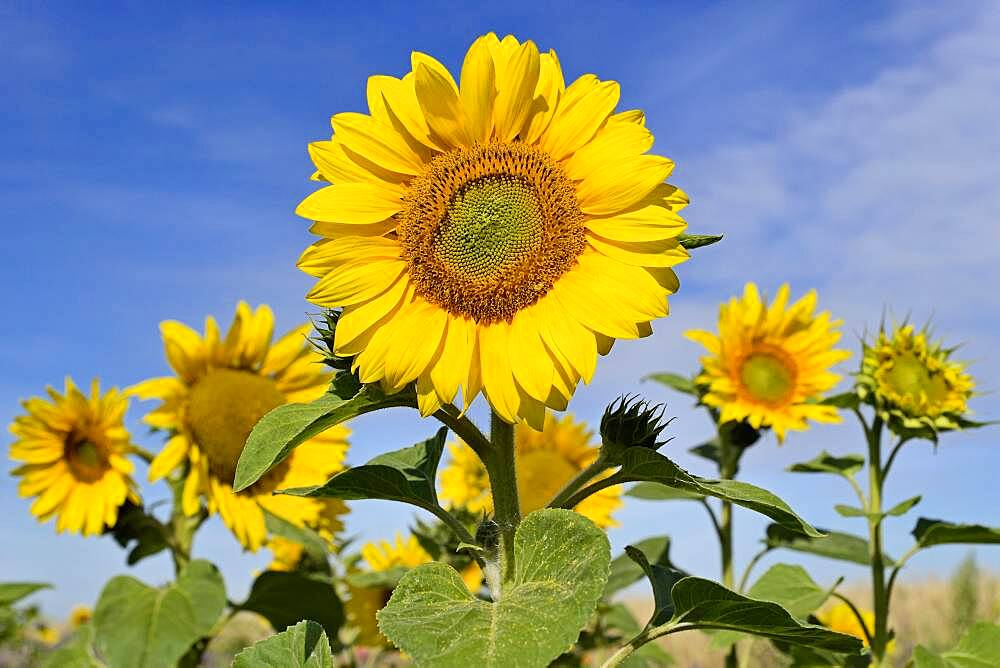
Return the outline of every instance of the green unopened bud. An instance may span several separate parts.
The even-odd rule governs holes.
[[[350,358],[340,357],[335,354],[335,332],[338,321],[342,314],[340,311],[329,309],[312,320],[315,334],[310,340],[319,353],[323,355],[325,364],[339,371],[345,371],[350,369]]]
[[[602,418],[600,430],[602,439],[601,457],[610,464],[619,464],[626,449],[633,447],[641,447],[656,451],[669,440],[662,441],[658,440],[662,432],[674,419],[663,420],[665,404],[652,405],[636,396],[624,395],[607,407]]]

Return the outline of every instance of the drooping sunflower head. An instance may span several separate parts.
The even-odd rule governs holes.
[[[809,421],[836,422],[840,419],[835,408],[814,403],[839,382],[840,376],[831,371],[832,366],[850,357],[850,352],[834,347],[840,337],[840,321],[832,321],[828,312],[815,313],[817,294],[811,291],[790,306],[788,284],[781,286],[773,302],[769,306],[763,301],[755,284],[747,283],[742,298],[734,298],[720,307],[718,333],[692,329],[684,335],[706,348],[710,354],[701,358],[702,371],[696,380],[702,391],[702,403],[720,410],[720,422],[747,420],[754,428],[771,427],[781,442],[788,430],[805,430]]]
[[[252,311],[246,303],[240,301],[232,325],[223,338],[213,317],[206,318],[204,336],[178,321],[164,321],[161,326],[167,360],[177,375],[147,380],[129,390],[143,399],[158,398],[163,403],[143,418],[154,427],[171,432],[169,441],[150,466],[149,477],[153,482],[179,469],[185,473],[183,508],[191,516],[198,512],[203,498],[210,513],[218,513],[247,550],[256,550],[266,541],[265,511],[297,524],[310,526],[329,539],[341,528],[339,515],[347,511],[341,502],[270,494],[274,489],[319,484],[343,468],[349,430],[339,425],[298,446],[292,455],[247,490],[234,494],[232,487],[236,466],[244,445],[256,422],[271,409],[289,402],[310,401],[325,392],[331,378],[321,364],[322,358],[307,340],[310,325],[302,325],[272,343],[274,317],[267,305]]]
[[[911,430],[929,429],[933,432],[960,428],[975,386],[974,379],[966,371],[966,365],[951,359],[952,350],[945,349],[940,342],[931,341],[926,328],[918,331],[910,324],[896,326],[890,334],[883,326],[874,342],[865,343],[861,372],[858,377],[857,388],[861,397],[873,404],[883,417],[895,426]]]
[[[67,531],[84,535],[97,535],[116,524],[120,507],[128,500],[138,503],[137,489],[131,478],[133,465],[127,458],[131,438],[123,423],[128,401],[116,387],[102,394],[97,380],[93,380],[89,396],[81,392],[68,377],[63,394],[47,387],[48,398],[34,397],[22,402],[25,414],[16,417],[9,428],[16,438],[10,449],[10,459],[22,463],[10,473],[20,479],[18,489],[21,497],[36,497],[30,510],[42,523],[56,517],[56,532]]]
[[[599,444],[594,444],[594,435],[584,423],[576,421],[568,415],[558,419],[549,414],[541,433],[522,423],[515,428],[515,467],[521,513],[525,515],[546,506],[567,483],[596,459],[600,450]],[[451,504],[477,514],[492,512],[492,500],[488,478],[484,466],[469,446],[460,441],[449,446],[451,461],[442,471],[440,497]],[[620,486],[613,486],[592,494],[574,509],[601,527],[618,526],[611,515],[622,506]]]
[[[651,333],[650,322],[667,314],[667,297],[679,288],[671,267],[689,257],[677,238],[686,225],[677,212],[688,203],[685,194],[664,182],[674,166],[669,159],[648,153],[654,141],[641,111],[617,112],[619,84],[586,74],[566,87],[555,52],[541,53],[533,42],[489,34],[477,39],[466,54],[458,82],[435,58],[416,52],[404,77],[374,76],[368,80],[368,114],[340,113],[332,116],[333,138],[309,145],[318,180],[329,183],[301,202],[296,213],[315,222],[312,231],[323,238],[303,252],[298,267],[320,279],[307,297],[318,305],[343,309],[335,333],[335,354],[351,358],[363,382],[379,382],[391,393],[415,381],[421,410],[426,416],[461,393],[466,407],[483,391],[495,412],[510,422],[524,419],[540,430],[547,407],[564,409],[579,381],[590,382],[598,353],[608,353],[615,338],[637,338]]]

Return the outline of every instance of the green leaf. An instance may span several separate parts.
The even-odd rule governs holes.
[[[642,379],[645,380],[652,380],[667,386],[679,392],[694,396],[698,396],[698,391],[697,387],[692,379],[679,374],[665,372],[661,373],[650,374]]]
[[[660,501],[673,500],[700,500],[706,497],[702,494],[683,489],[667,487],[661,484],[649,482],[640,482],[629,489],[625,495],[645,500],[656,500]]]
[[[226,605],[226,595],[222,578],[215,566],[204,560],[193,560],[181,573],[175,582],[161,588],[151,587],[129,576],[111,578],[102,591],[94,613],[95,646],[111,666],[125,665],[138,668],[173,667],[193,643],[210,632]]]
[[[840,515],[844,517],[867,517],[870,515],[864,509],[842,504],[836,504],[833,509]]]
[[[821,405],[831,406],[842,409],[857,409],[860,405],[860,399],[856,392],[851,391],[846,392],[830,396],[825,398],[818,403]]]
[[[677,236],[680,245],[689,250],[698,248],[714,244],[723,239],[723,235],[686,234],[682,234]]]
[[[896,516],[896,517],[904,515],[921,501],[922,497],[918,495],[903,501],[894,506],[883,514],[889,516]]]
[[[409,503],[425,509],[437,508],[438,504],[435,486],[436,471],[442,454],[447,433],[447,428],[442,427],[435,436],[411,447],[379,455],[364,465],[348,469],[332,477],[327,483],[317,486],[279,490],[275,492],[294,496],[336,498],[349,500],[366,499],[381,499]]]
[[[21,582],[11,582],[9,583],[0,583],[0,606],[9,606],[37,591],[51,588],[50,584],[43,583]]]
[[[850,477],[864,467],[866,460],[864,456],[857,454],[851,454],[838,457],[829,453],[824,450],[815,458],[806,462],[796,463],[786,469],[791,472],[810,473],[830,473],[846,477]]]
[[[295,447],[320,433],[352,418],[366,413],[384,408],[403,406],[416,407],[416,398],[411,388],[387,397],[377,386],[366,385],[353,397],[346,399],[329,392],[309,404],[295,403],[282,405],[267,413],[254,427],[243,450],[238,463],[233,487],[236,492],[242,491],[256,482],[273,467],[285,459]]]
[[[381,631],[399,648],[412,656],[417,664],[439,668],[460,667],[493,668],[546,666],[573,644],[595,608],[606,584],[610,561],[610,547],[604,532],[579,514],[568,510],[544,509],[529,514],[518,527],[514,542],[514,574],[497,603],[481,600],[469,593],[456,570],[444,563],[432,563],[419,566],[403,576],[386,606],[378,614]]]
[[[321,625],[311,621],[303,621],[280,633],[260,641],[236,655],[233,662],[233,668],[259,668],[263,666],[272,666],[286,668],[334,668],[334,660],[329,641]]]
[[[1000,626],[985,621],[972,626],[953,649],[938,654],[921,645],[916,646],[913,655],[913,668],[994,668],[1000,665]]]
[[[284,519],[265,510],[264,513],[265,525],[269,535],[280,537],[302,545],[305,555],[312,564],[326,564],[328,571],[328,545],[324,539],[311,529],[293,524]]]
[[[822,529],[826,536],[822,538],[810,538],[792,532],[778,524],[770,524],[767,529],[765,544],[774,548],[783,548],[833,559],[864,565],[869,565],[869,546],[867,541],[863,538],[850,534]],[[891,566],[895,562],[885,554],[883,558],[885,564]]]
[[[695,455],[718,465],[721,461],[719,444],[716,439],[712,439],[689,449],[688,451]]]
[[[780,498],[768,491],[740,481],[730,480],[712,480],[692,476],[660,453],[641,448],[631,448],[624,451],[622,466],[619,472],[607,479],[617,482],[648,481],[725,500],[765,515],[789,529],[815,537],[823,535],[795,513]]]
[[[122,547],[128,549],[130,544],[133,543],[126,560],[128,565],[132,565],[147,557],[155,555],[168,547],[166,538],[167,530],[161,522],[146,512],[143,506],[127,500],[120,510],[115,526],[109,530],[115,541]]]
[[[654,597],[654,610],[646,626],[650,627],[662,624],[670,620],[675,611],[671,595],[672,590],[676,583],[688,575],[684,573],[663,565],[650,563],[642,551],[632,546],[626,546],[625,550],[628,557],[632,559],[641,569],[651,584]]]
[[[395,588],[398,584],[400,580],[411,568],[401,566],[397,566],[383,571],[366,571],[347,574],[344,579],[351,585],[355,587],[364,588],[385,589],[390,590]]]
[[[43,664],[43,668],[101,668],[105,665],[94,656],[92,646],[94,634],[92,624],[87,623],[76,629],[71,639],[64,643],[47,657]]]
[[[336,591],[329,581],[299,573],[268,571],[259,575],[254,582],[246,602],[240,605],[240,609],[255,612],[266,618],[275,629],[282,629],[304,620],[311,620],[320,624],[330,638],[337,638],[337,632],[344,622],[344,610]]]
[[[789,643],[844,653],[854,654],[860,652],[863,643],[855,637],[830,631],[824,627],[801,623],[779,604],[768,601],[760,601],[735,593],[714,582],[699,578],[687,577],[674,584],[671,594],[675,611],[670,624],[693,624],[699,627],[737,631]]]
[[[995,544],[1000,543],[1000,528],[978,525],[956,524],[944,521],[925,518],[920,518],[911,533],[917,541],[920,547],[926,547],[943,544]]]
[[[643,568],[627,552],[612,560],[610,567],[610,574],[605,589],[604,596],[608,597],[641,579],[644,575]],[[645,539],[634,544],[633,549],[640,550],[651,563],[669,568],[674,568],[669,556],[670,544],[670,536],[659,536]]]

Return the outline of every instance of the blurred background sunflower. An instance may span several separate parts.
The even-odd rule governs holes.
[[[272,343],[274,323],[272,311],[264,304],[253,311],[241,300],[227,334],[222,337],[214,317],[206,318],[204,335],[177,321],[165,321],[160,325],[167,359],[176,375],[147,380],[128,390],[142,399],[159,399],[163,402],[144,417],[145,423],[169,433],[169,440],[150,465],[149,479],[154,482],[178,470],[183,476],[183,511],[190,516],[198,513],[203,500],[209,513],[217,513],[245,548],[255,552],[266,541],[265,511],[302,526],[310,526],[328,538],[342,528],[339,517],[347,508],[338,500],[307,499],[271,493],[276,489],[321,484],[344,467],[349,429],[342,425],[326,431],[295,449],[293,454],[249,489],[235,494],[232,487],[237,462],[253,426],[267,411],[289,402],[303,402],[318,398],[328,387],[331,377],[320,363],[322,359],[307,339],[311,325],[299,326]]]

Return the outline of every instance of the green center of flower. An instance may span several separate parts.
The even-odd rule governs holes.
[[[576,189],[560,165],[539,149],[521,142],[495,143],[451,151],[435,158],[424,173],[410,183],[396,230],[411,281],[420,296],[453,314],[484,324],[511,320],[518,311],[535,303],[550,290],[556,281],[575,264],[586,243],[583,219],[576,197]]]
[[[471,280],[492,281],[536,252],[542,240],[543,218],[536,193],[524,177],[496,175],[482,178],[467,185],[454,196],[448,207],[447,216],[442,220],[434,247],[438,259],[459,274]]]
[[[577,468],[558,453],[551,450],[536,450],[517,457],[516,473],[520,508],[523,515],[544,507],[578,472]]]
[[[77,478],[85,481],[92,482],[100,479],[109,465],[107,458],[99,446],[84,437],[71,436],[67,441],[66,454],[69,467]]]
[[[259,419],[272,409],[285,403],[285,397],[277,388],[273,380],[249,371],[229,369],[214,369],[196,382],[191,391],[187,413],[187,423],[201,452],[208,461],[211,472],[223,482],[230,485],[234,481],[236,466],[248,436]]]
[[[754,353],[747,357],[741,368],[740,377],[743,385],[747,391],[753,398],[765,403],[777,403],[783,401],[791,393],[795,379],[793,370],[779,357],[768,353]]]
[[[940,374],[931,374],[924,363],[912,352],[906,352],[899,356],[893,363],[886,376],[886,380],[893,391],[902,397],[914,401],[920,401],[923,397],[933,403],[943,400],[947,396],[948,390],[946,383]]]

